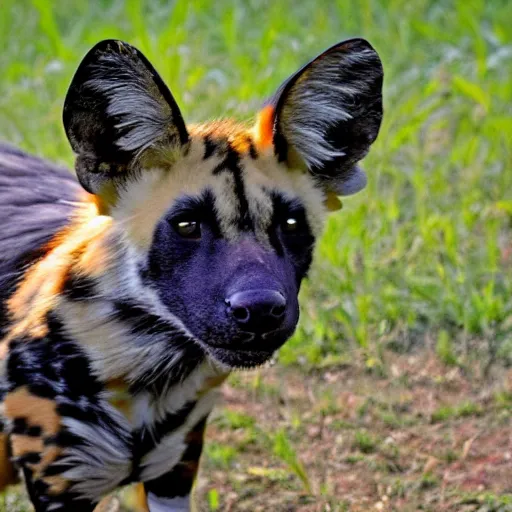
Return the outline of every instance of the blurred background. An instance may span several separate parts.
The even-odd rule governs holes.
[[[143,51],[169,85],[188,122],[228,116],[251,121],[265,99],[297,68],[334,42],[354,36],[366,37],[381,55],[385,71],[385,116],[379,137],[364,164],[370,184],[361,194],[344,201],[344,208],[332,216],[316,255],[316,263],[302,292],[302,317],[297,333],[280,352],[274,366],[246,374],[236,373],[225,388],[224,404],[212,418],[198,491],[202,511],[247,511],[512,511],[512,238],[512,1],[503,0],[318,0],[309,3],[286,0],[96,0],[92,3],[64,0],[0,0],[0,138],[36,154],[72,166],[72,155],[61,124],[62,103],[71,78],[84,53],[102,38],[121,38]],[[28,511],[21,494],[14,492],[0,498],[1,512]]]

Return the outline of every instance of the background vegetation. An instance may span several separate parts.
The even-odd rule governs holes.
[[[251,120],[264,99],[297,67],[332,43],[356,35],[368,38],[381,55],[385,69],[385,118],[378,141],[364,164],[370,178],[367,191],[345,201],[344,209],[331,218],[317,253],[316,265],[303,291],[301,328],[278,356],[289,378],[267,388],[273,372],[235,378],[227,389],[232,408],[221,413],[212,428],[221,441],[211,443],[205,463],[209,471],[201,491],[210,510],[227,510],[229,491],[240,496],[240,487],[254,489],[252,497],[264,494],[260,487],[271,482],[287,497],[273,505],[248,500],[247,510],[299,510],[358,510],[358,500],[331,486],[297,458],[294,444],[313,444],[301,406],[313,392],[313,404],[327,403],[319,415],[338,421],[339,435],[349,435],[348,452],[343,451],[337,471],[377,467],[367,466],[382,442],[369,405],[352,423],[343,416],[349,408],[338,396],[372,374],[367,392],[353,388],[361,407],[380,385],[407,378],[428,367],[427,381],[436,386],[452,372],[469,401],[456,405],[443,402],[443,386],[431,412],[424,417],[425,425],[483,417],[485,426],[510,410],[510,386],[490,392],[494,398],[483,405],[474,391],[474,382],[512,364],[512,244],[510,238],[512,207],[512,3],[507,0],[382,0],[295,2],[291,0],[179,0],[97,0],[93,2],[70,2],[66,0],[2,0],[0,15],[0,137],[37,154],[72,165],[72,156],[61,125],[62,102],[70,80],[83,54],[101,38],[121,38],[139,47],[165,78],[189,122],[227,116]],[[295,418],[279,399],[273,406],[281,412],[281,430],[275,431],[276,417],[260,424],[245,410],[234,415],[233,410],[280,397],[295,375],[308,375],[309,388],[298,399]],[[237,460],[246,445],[223,433],[241,430],[254,438],[259,459],[267,453],[276,467],[257,470],[243,485],[211,476],[215,467],[247,474]],[[396,491],[407,499],[397,510],[442,509],[438,501],[429,509],[423,492],[433,489],[436,495],[441,481],[433,469],[419,472],[417,486]],[[468,499],[478,510],[505,510],[506,492],[512,492],[506,485],[495,495]],[[389,414],[387,428],[403,428],[405,420],[390,405],[398,397],[396,390],[381,399]],[[381,510],[397,506],[373,481],[367,496],[375,494]],[[410,397],[412,409],[425,407],[420,394]],[[325,375],[331,375],[333,384],[324,391]],[[347,381],[346,368],[358,373]],[[9,500],[8,512],[19,510]],[[311,420],[318,428],[318,415]]]

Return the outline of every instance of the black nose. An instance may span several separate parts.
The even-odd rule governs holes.
[[[235,293],[226,300],[228,314],[232,316],[243,330],[249,332],[263,334],[274,330],[280,327],[284,319],[286,310],[286,299],[280,292],[269,290],[250,290]]]

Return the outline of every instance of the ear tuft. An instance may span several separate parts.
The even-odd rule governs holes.
[[[107,40],[99,43],[85,56],[72,81],[64,103],[63,121],[70,144],[77,155],[77,174],[82,184],[89,192],[96,193],[103,182],[120,177],[125,178],[137,159],[148,149],[162,147],[167,145],[178,146],[188,141],[188,134],[179,109],[172,95],[158,74],[146,58],[135,48],[121,41]]]
[[[343,195],[349,195],[362,189],[366,184],[366,174],[354,165],[365,156],[378,134],[382,118],[382,93],[383,71],[378,55],[368,42],[362,39],[353,39],[335,45],[314,59],[291,77],[283,84],[270,102],[274,112],[273,127],[273,141],[276,154],[281,161],[294,161],[297,154],[312,174],[327,186]]]

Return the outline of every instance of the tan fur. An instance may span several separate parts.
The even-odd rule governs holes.
[[[93,277],[99,277],[105,275],[109,265],[113,258],[112,252],[105,237],[98,237],[98,238],[91,240],[80,255],[77,264],[77,268],[86,275]]]
[[[49,436],[55,435],[60,431],[61,419],[57,412],[55,402],[45,398],[41,398],[31,394],[27,387],[23,386],[6,395],[4,402],[4,415],[11,420],[22,417],[26,418],[28,425],[41,427],[44,435]]]
[[[28,465],[32,470],[35,478],[41,478],[44,473],[45,469],[53,462],[62,454],[62,449],[57,446],[53,445],[45,447],[41,454],[41,459],[39,463],[35,464],[30,464]]]
[[[124,497],[123,502],[125,506],[123,509],[132,512],[149,512],[147,504],[147,497],[144,486],[141,482],[136,484],[132,485],[123,493]],[[107,498],[102,501],[94,511],[95,512],[103,512],[110,511],[110,509],[97,508],[106,500],[107,505],[112,498]],[[112,512],[116,512],[116,509],[112,509]]]
[[[138,512],[149,512],[149,509],[147,505],[147,496],[144,487],[142,483],[135,485],[134,507],[134,510]]]
[[[57,495],[61,494],[67,490],[70,484],[67,480],[62,477],[58,476],[50,476],[40,479],[48,486],[47,490],[48,494],[57,496]]]
[[[54,477],[43,478],[44,473],[50,464],[55,461],[61,453],[61,449],[55,446],[45,444],[45,440],[57,434],[61,427],[61,419],[57,412],[55,402],[31,394],[27,387],[21,387],[6,396],[4,403],[4,416],[11,420],[24,417],[29,427],[40,427],[42,435],[37,437],[13,434],[10,439],[13,457],[19,457],[32,453],[37,453],[42,457],[38,463],[26,465],[33,471],[35,480],[41,478],[50,486],[50,492],[57,494],[66,488],[68,484],[65,480]]]
[[[26,455],[30,453],[40,453],[43,451],[44,447],[43,439],[40,437],[35,437],[16,434],[11,435],[11,443],[13,454],[15,454],[17,457]]]

